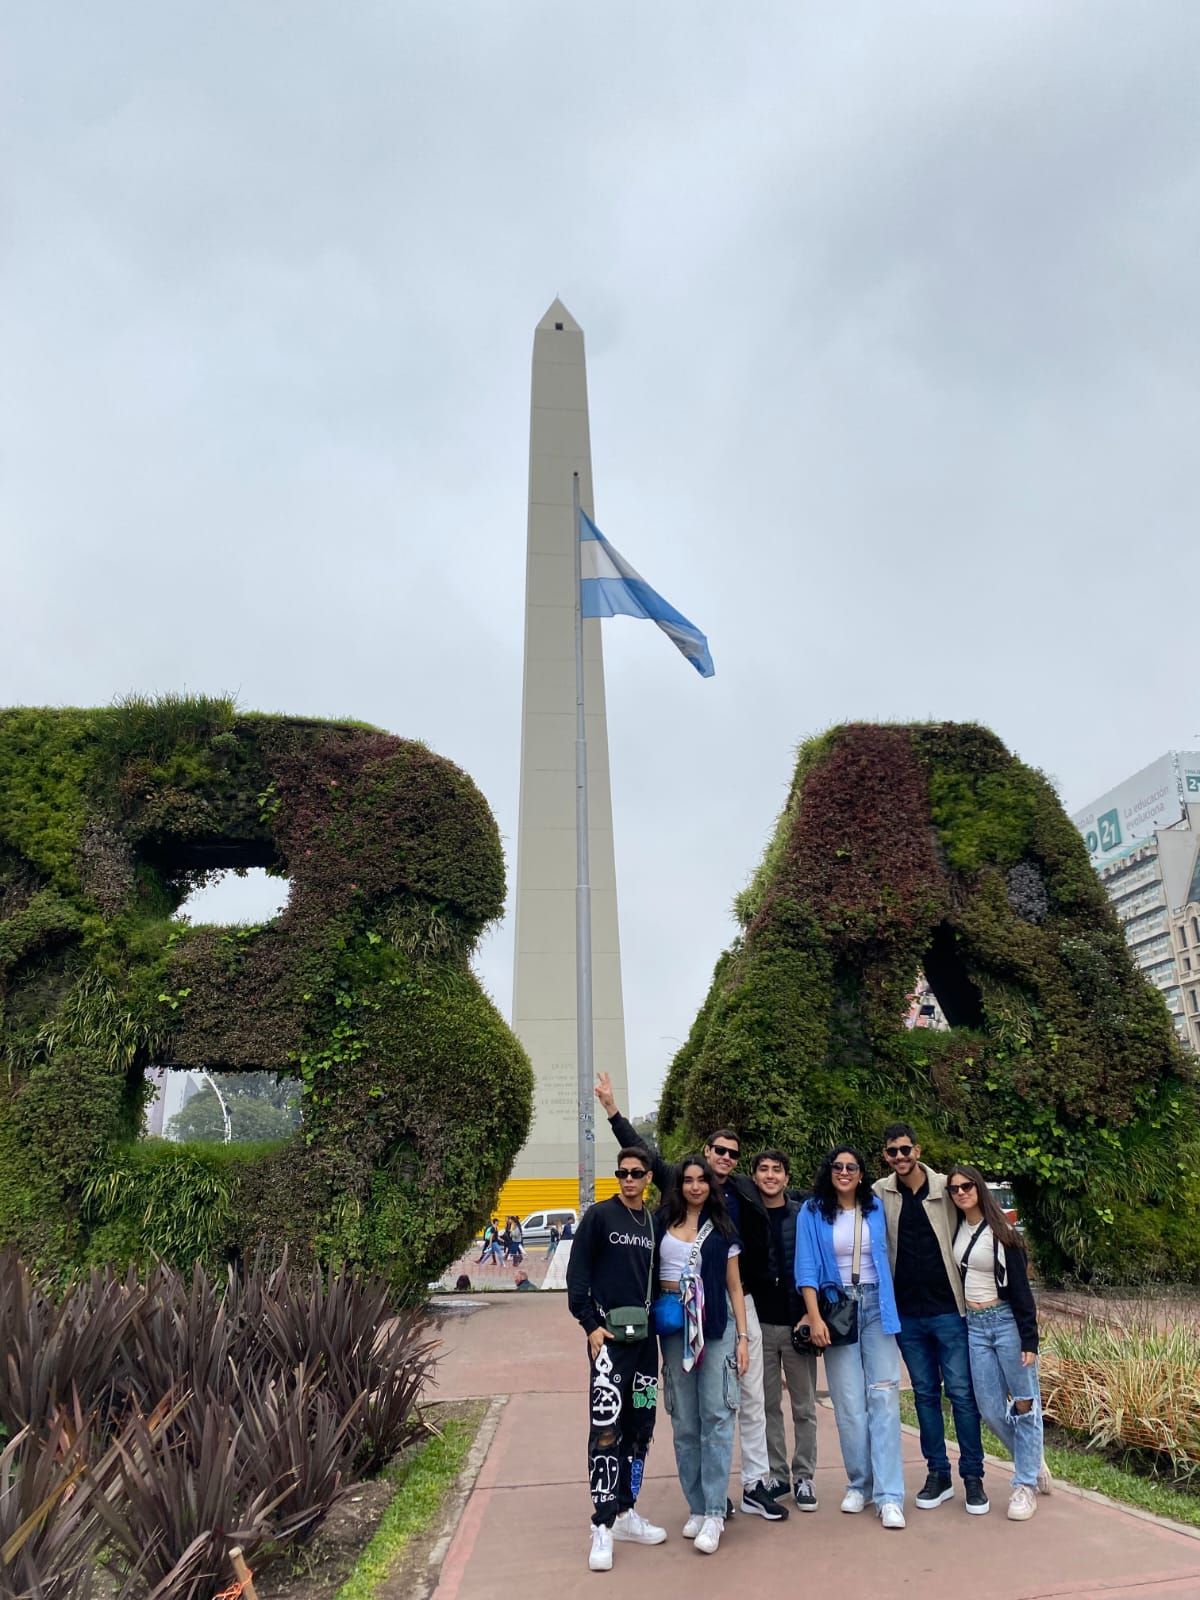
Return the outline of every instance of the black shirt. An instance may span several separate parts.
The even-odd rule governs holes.
[[[646,1304],[654,1245],[652,1221],[648,1207],[633,1213],[617,1196],[590,1206],[577,1225],[567,1271],[568,1305],[571,1313],[589,1334],[602,1323],[604,1312],[619,1307]]]
[[[772,1325],[791,1325],[791,1304],[787,1274],[785,1270],[771,1276],[760,1286],[756,1286],[754,1300],[760,1323]],[[786,1206],[766,1208],[770,1240],[771,1267],[778,1265],[786,1267],[786,1261],[783,1234]]]
[[[948,1314],[961,1315],[947,1272],[940,1244],[925,1209],[925,1200],[929,1193],[929,1182],[927,1177],[915,1193],[900,1181],[897,1185],[901,1198],[894,1276],[894,1287],[897,1309],[901,1319],[928,1317]]]

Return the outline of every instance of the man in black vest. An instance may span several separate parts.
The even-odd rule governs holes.
[[[746,1301],[748,1368],[741,1378],[738,1423],[742,1482],[741,1511],[773,1522],[787,1519],[787,1507],[778,1503],[767,1488],[770,1472],[764,1409],[762,1339],[751,1283],[766,1273],[768,1234],[766,1212],[754,1183],[733,1171],[740,1156],[740,1141],[733,1129],[723,1128],[711,1134],[702,1151],[718,1180],[730,1215],[743,1246],[738,1259]],[[622,1146],[635,1145],[646,1151],[656,1184],[663,1195],[673,1181],[673,1170],[617,1109],[608,1073],[598,1073],[595,1093],[609,1120],[614,1135]]]
[[[751,1176],[766,1212],[768,1224],[768,1253],[764,1271],[752,1272],[752,1289],[762,1331],[766,1433],[771,1475],[770,1491],[775,1496],[787,1495],[790,1485],[798,1510],[816,1512],[818,1505],[813,1483],[816,1464],[817,1423],[816,1406],[816,1350],[810,1345],[798,1351],[792,1341],[793,1330],[808,1323],[805,1309],[795,1282],[795,1236],[801,1201],[788,1193],[790,1161],[781,1150],[767,1148],[752,1159]],[[790,1480],[782,1402],[783,1380],[788,1388],[794,1435]]]
[[[667,1538],[665,1530],[646,1521],[634,1510],[657,1412],[658,1354],[656,1338],[647,1325],[644,1337],[626,1337],[624,1327],[611,1328],[608,1313],[624,1307],[641,1311],[643,1320],[649,1303],[654,1242],[651,1218],[644,1201],[651,1170],[641,1147],[621,1148],[616,1166],[619,1194],[590,1206],[578,1223],[567,1268],[568,1308],[586,1333],[590,1368],[588,1462],[593,1508],[589,1570],[608,1571],[613,1565],[613,1540],[657,1545]]]

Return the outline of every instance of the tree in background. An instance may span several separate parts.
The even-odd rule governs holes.
[[[241,1143],[286,1138],[299,1127],[301,1119],[299,1089],[294,1080],[278,1080],[268,1073],[222,1074],[219,1086],[230,1115],[233,1143]],[[204,1085],[167,1124],[167,1137],[175,1141],[224,1143],[224,1121],[218,1098],[210,1086]]]

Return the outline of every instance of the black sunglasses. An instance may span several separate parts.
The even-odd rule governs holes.
[[[950,1183],[946,1186],[952,1195],[962,1194],[973,1191],[976,1187],[973,1182],[966,1182],[958,1184]]]
[[[740,1152],[738,1148],[733,1148],[720,1144],[713,1144],[710,1148],[715,1156],[731,1158],[736,1161],[739,1157]]]
[[[910,1144],[885,1147],[885,1155],[889,1157],[908,1157],[912,1152],[914,1147]]]
[[[636,1180],[640,1180],[646,1176],[648,1169],[641,1167],[628,1167],[616,1169],[615,1176],[621,1180],[627,1179]]]

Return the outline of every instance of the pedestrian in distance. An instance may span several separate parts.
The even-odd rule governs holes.
[[[736,1260],[741,1248],[715,1175],[704,1157],[686,1156],[680,1166],[678,1182],[670,1188],[655,1219],[659,1297],[671,1308],[670,1320],[682,1323],[678,1331],[661,1333],[663,1383],[667,1410],[671,1418],[677,1472],[690,1512],[682,1532],[701,1554],[715,1554],[723,1532],[741,1376],[748,1365],[748,1341],[741,1277]]]
[[[971,1382],[962,1280],[951,1248],[958,1218],[942,1174],[920,1162],[921,1148],[910,1125],[895,1121],[884,1130],[883,1155],[891,1173],[873,1184],[887,1221],[888,1250],[900,1319],[899,1346],[911,1382],[927,1476],[914,1502],[921,1511],[935,1508],[953,1497],[953,1480],[946,1444],[942,1399],[943,1389],[952,1406],[959,1451],[958,1469],[963,1482],[965,1509],[971,1515],[987,1514],[989,1503],[984,1485],[984,1461],[980,1417]]]
[[[768,1250],[762,1266],[749,1277],[762,1334],[766,1431],[771,1480],[767,1487],[774,1498],[792,1493],[798,1510],[814,1513],[818,1506],[814,1485],[817,1440],[816,1377],[817,1356],[808,1336],[807,1313],[794,1279],[796,1225],[801,1202],[787,1193],[791,1163],[783,1151],[769,1148],[753,1156],[750,1173],[766,1211],[768,1223]],[[782,1398],[785,1382],[789,1398],[794,1442],[789,1471]],[[798,1346],[793,1336],[801,1330],[805,1336]]]
[[[475,1264],[481,1266],[490,1255],[494,1258],[498,1248],[499,1231],[497,1218],[492,1217],[484,1229],[481,1253]]]
[[[508,1250],[514,1265],[519,1265],[525,1260],[525,1252],[523,1242],[523,1227],[518,1217],[514,1215],[508,1221],[508,1226],[506,1230],[508,1241]]]
[[[586,1335],[589,1370],[588,1399],[588,1474],[593,1507],[589,1570],[606,1571],[612,1568],[614,1540],[656,1545],[667,1539],[665,1530],[644,1520],[635,1509],[657,1412],[659,1350],[649,1320],[655,1256],[654,1224],[644,1200],[651,1171],[640,1146],[619,1151],[616,1168],[619,1194],[589,1207],[580,1219],[567,1268],[568,1307]]]
[[[882,1208],[872,1192],[860,1152],[840,1144],[821,1162],[810,1199],[802,1206],[797,1227],[795,1277],[807,1309],[812,1344],[824,1353],[825,1371],[848,1480],[840,1510],[856,1515],[872,1500],[885,1530],[905,1528],[899,1387],[900,1359],[896,1336],[900,1326],[888,1262],[886,1225]]]
[[[514,1288],[519,1292],[536,1291],[538,1286],[530,1280],[527,1273],[523,1270],[519,1270],[515,1273],[514,1284]]]
[[[762,1332],[751,1285],[767,1273],[768,1226],[765,1208],[752,1180],[734,1171],[740,1158],[740,1139],[734,1129],[722,1127],[711,1133],[701,1153],[715,1175],[742,1249],[738,1259],[745,1301],[749,1361],[741,1379],[737,1425],[739,1442],[742,1487],[740,1510],[772,1522],[786,1521],[789,1510],[770,1493],[771,1474],[766,1429]],[[678,1182],[678,1169],[673,1169],[618,1110],[607,1073],[598,1073],[596,1093],[619,1145],[641,1145],[651,1163],[655,1183],[664,1197]],[[726,1506],[726,1516],[734,1514],[732,1501]]]
[[[549,1242],[546,1256],[547,1264],[553,1256],[560,1241],[560,1232],[557,1224],[551,1222],[549,1229]]]
[[[952,1246],[964,1288],[971,1374],[975,1399],[984,1419],[1013,1458],[1012,1492],[1007,1513],[1009,1520],[1029,1520],[1037,1510],[1037,1493],[1050,1494],[1051,1480],[1043,1458],[1043,1424],[1037,1364],[1039,1337],[1036,1305],[1030,1288],[1025,1245],[999,1206],[977,1167],[957,1163],[948,1174],[948,1189],[957,1213],[957,1227]]]

